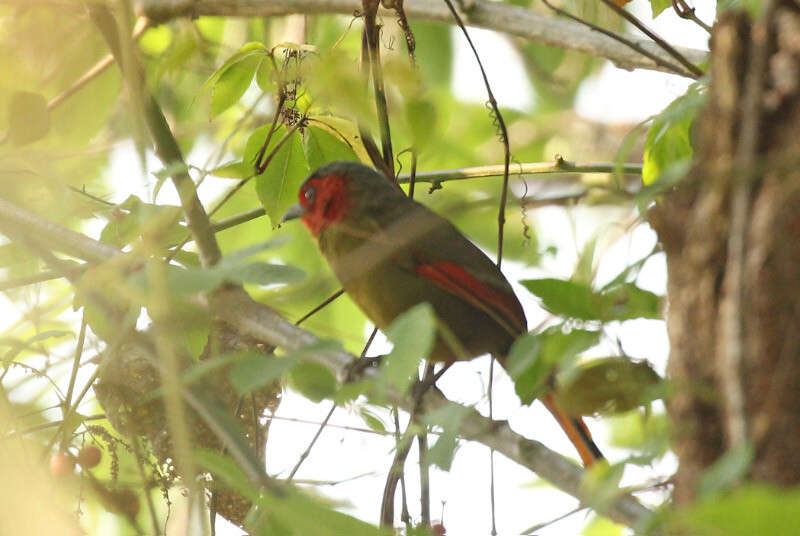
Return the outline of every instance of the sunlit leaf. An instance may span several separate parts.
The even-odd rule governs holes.
[[[573,359],[580,353],[595,345],[599,341],[600,332],[581,330],[573,330],[565,334],[557,326],[537,334],[529,333],[517,339],[512,346],[507,359],[507,371],[514,381],[516,392],[524,404],[529,404],[545,390],[548,379],[556,367]]]
[[[450,404],[425,414],[423,419],[425,424],[440,428],[441,432],[437,441],[428,451],[428,462],[449,472],[457,445],[457,440],[460,426],[463,420],[471,410],[467,407],[454,404]]]
[[[524,286],[542,300],[542,305],[549,311],[560,316],[584,320],[596,320],[600,321],[625,320],[636,318],[660,318],[661,299],[653,293],[640,288],[631,283],[623,283],[600,292],[595,291],[587,284],[550,278],[520,281]]]
[[[314,402],[319,402],[327,398],[331,398],[336,391],[337,381],[331,372],[325,366],[311,362],[302,362],[292,369],[290,376],[291,385],[299,392]]]
[[[765,534],[786,535],[794,534],[800,524],[800,490],[774,487],[763,484],[749,484],[722,495],[714,495],[692,504],[676,510],[668,516],[666,526],[670,534],[691,534],[701,536],[711,536],[723,534],[727,536],[749,536]]]
[[[427,357],[433,346],[436,328],[436,317],[432,307],[427,303],[422,303],[406,311],[397,317],[390,327],[386,331],[386,335],[392,342],[394,346],[390,354],[385,356],[381,376],[386,383],[402,391],[406,389],[415,375],[421,360]]]
[[[557,394],[560,406],[570,415],[591,415],[597,413],[618,413],[625,412],[660,397],[663,390],[661,379],[646,361],[637,362],[621,357],[595,359],[579,365],[564,375],[569,376],[559,384]]]
[[[219,77],[213,85],[211,103],[211,118],[215,117],[237,102],[249,87],[257,69],[263,58],[263,54],[251,53],[227,68]]]
[[[354,150],[341,138],[319,127],[313,126],[309,126],[305,131],[303,135],[303,147],[306,159],[308,163],[309,169],[314,170],[327,163],[341,160],[358,161],[358,158]]]
[[[277,380],[285,373],[297,365],[297,361],[291,358],[283,357],[277,357],[254,352],[243,355],[231,369],[230,374],[230,380],[239,394],[243,396],[263,387]]]
[[[308,166],[303,150],[300,133],[295,130],[277,151],[264,172],[256,177],[256,190],[269,218],[273,225],[277,225],[287,209],[296,202],[298,189],[308,174]],[[266,138],[269,126],[258,129],[248,140],[244,162],[248,164],[254,163],[257,155]],[[286,128],[281,126],[274,133],[265,153],[267,157],[286,134]]]
[[[679,97],[674,101],[659,115],[653,121],[648,131],[645,143],[642,176],[642,180],[645,185],[651,184],[660,179],[660,175],[672,166],[682,165],[691,160],[694,151],[692,144],[690,130],[699,109],[705,103],[706,93],[701,85],[693,84],[683,96]]]

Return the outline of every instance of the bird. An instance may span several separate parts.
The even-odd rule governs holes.
[[[505,369],[507,356],[513,342],[527,331],[527,321],[522,307],[510,284],[495,263],[445,218],[405,195],[400,187],[372,167],[357,162],[337,161],[322,166],[310,174],[300,186],[297,203],[285,211],[281,223],[299,218],[318,244],[320,251],[352,300],[379,329],[384,330],[401,314],[419,304],[427,302],[432,306],[439,323],[438,334],[427,359],[447,364],[491,353]],[[583,420],[569,415],[560,408],[550,389],[540,398],[572,442],[586,468],[604,458]]]

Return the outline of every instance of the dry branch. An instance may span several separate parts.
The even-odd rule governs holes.
[[[493,421],[481,415],[473,409],[468,409],[460,427],[460,433],[463,438],[481,443],[496,450],[521,465],[533,471],[566,493],[581,500],[582,494],[580,487],[583,471],[574,463],[535,440],[528,439],[514,432],[506,421]],[[239,287],[218,290],[209,301],[209,306],[216,317],[236,329],[241,335],[288,350],[295,350],[318,341],[316,336],[290,323],[269,307],[254,301]],[[64,251],[76,257],[94,261],[114,258],[122,253],[114,247],[94,240],[86,236],[43,219],[0,198],[0,232],[18,231],[41,237],[42,242],[57,251]],[[632,496],[624,495],[600,511],[614,521],[630,526],[640,525],[652,513]],[[345,352],[328,350],[308,355],[303,358],[320,363],[341,377],[355,357]],[[424,407],[429,410],[452,403],[435,390],[430,390],[423,400]],[[410,410],[413,402],[410,398],[397,396],[395,401],[399,407]]]
[[[583,52],[590,55],[607,58],[620,67],[628,69],[640,68],[665,71],[666,69],[614,39],[591,30],[575,22],[538,14],[532,10],[505,3],[476,0],[469,11],[462,16],[468,25],[497,31],[550,46]],[[166,21],[177,17],[214,16],[240,16],[245,17],[278,16],[292,14],[312,14],[335,13],[349,15],[361,10],[361,0],[138,0],[137,8],[140,13],[157,22]],[[446,5],[439,0],[406,0],[403,5],[407,16],[412,19],[442,22],[449,24],[456,23]],[[674,48],[694,65],[704,62],[708,53],[701,50],[682,47]],[[668,58],[660,48],[650,40],[632,36],[625,36],[632,42],[660,57]],[[383,17],[394,17],[393,11],[382,10]]]

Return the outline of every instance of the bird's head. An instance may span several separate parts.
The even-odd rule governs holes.
[[[371,200],[381,196],[381,194],[396,188],[382,175],[372,168],[356,162],[339,161],[322,166],[312,173],[302,184],[298,193],[298,202],[284,214],[281,223],[299,217],[313,235],[317,236],[329,226],[364,212]]]

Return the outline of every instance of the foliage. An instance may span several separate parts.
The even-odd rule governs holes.
[[[394,346],[373,379],[345,385],[313,357],[326,352],[361,352],[369,332],[366,319],[346,295],[334,301],[302,324],[323,340],[288,351],[236,340],[224,347],[206,306],[215,289],[236,284],[290,320],[297,320],[340,287],[302,226],[280,226],[281,215],[295,202],[298,188],[310,171],[331,160],[371,161],[363,142],[364,132],[379,133],[372,87],[356,66],[361,44],[360,19],[329,15],[308,17],[303,44],[283,40],[296,29],[290,19],[201,17],[164,22],[132,40],[133,20],[125,8],[111,12],[123,60],[63,94],[110,50],[84,10],[39,5],[0,9],[0,68],[4,81],[0,94],[0,198],[51,222],[95,238],[125,253],[104,263],[64,254],[44,236],[33,240],[0,227],[7,240],[0,248],[6,303],[12,319],[4,323],[2,388],[16,431],[23,431],[32,451],[78,460],[87,443],[102,450],[98,465],[79,463],[61,471],[58,490],[82,499],[90,514],[80,521],[91,532],[113,515],[124,534],[167,518],[169,488],[189,485],[175,480],[182,456],[251,503],[243,525],[256,534],[382,534],[375,526],[351,516],[342,505],[287,485],[275,489],[252,477],[264,469],[238,411],[223,412],[215,386],[239,403],[289,388],[314,403],[333,401],[349,408],[375,432],[387,435],[387,400],[411,388],[440,328],[431,307],[424,304],[402,314],[385,334]],[[506,363],[518,397],[527,405],[555,381],[561,401],[577,414],[615,413],[611,440],[629,452],[631,463],[648,464],[669,449],[664,414],[650,414],[650,404],[666,395],[666,387],[650,366],[621,354],[590,362],[583,358],[608,337],[608,329],[634,319],[662,319],[664,298],[639,286],[636,275],[646,259],[621,269],[607,284],[596,280],[602,233],[588,241],[572,274],[530,278],[557,247],[525,206],[537,177],[513,181],[505,215],[504,262],[525,271],[526,304],[539,303],[549,317],[547,326],[516,339]],[[411,149],[415,149],[420,172],[501,163],[504,151],[485,105],[455,99],[451,77],[456,56],[449,25],[411,21],[416,41],[416,65],[411,66],[397,25],[385,23],[381,54],[395,161],[403,175],[411,170]],[[578,160],[613,160],[613,152],[574,140],[567,117],[582,84],[602,63],[596,58],[539,44],[513,41],[536,99],[530,111],[502,109],[515,161],[552,161],[554,145]],[[198,420],[185,423],[189,437],[203,427],[213,429],[222,447],[201,446],[165,457],[152,437],[113,427],[110,409],[91,383],[138,344],[151,352],[160,368],[153,386],[134,373],[123,377],[128,388],[139,387],[134,421],[159,420],[165,433],[175,433],[170,395],[175,395]],[[497,210],[502,190],[500,177],[417,185],[414,197],[448,218],[490,255],[497,254]],[[692,159],[691,125],[704,96],[699,84],[652,121],[644,146],[644,184],[655,185]],[[185,174],[196,184],[223,256],[215,266],[204,266],[170,177]],[[466,405],[449,405],[425,415],[413,425],[436,436],[426,462],[445,471],[454,467]],[[141,95],[151,95],[166,118],[187,163],[155,165]],[[726,458],[703,482],[709,495],[730,488],[749,464],[747,452]],[[592,475],[585,486],[596,505],[617,497],[624,462]],[[584,18],[620,30],[622,21],[584,1],[575,7]],[[694,527],[720,514],[707,504],[677,516],[673,522]],[[619,527],[594,517],[583,534],[620,534]],[[726,501],[771,501],[770,491],[749,490],[754,496],[730,495]],[[616,207],[633,214],[631,199],[621,198]],[[573,187],[586,189],[584,180],[561,177]],[[652,0],[654,15],[669,4]]]

